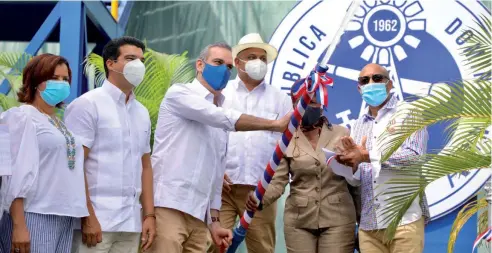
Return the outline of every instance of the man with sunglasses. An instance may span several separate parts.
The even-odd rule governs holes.
[[[355,179],[360,180],[362,209],[359,227],[359,240],[361,252],[368,253],[422,253],[424,245],[424,224],[430,216],[425,196],[422,200],[416,199],[405,213],[395,234],[394,240],[388,243],[384,241],[385,231],[390,222],[385,219],[387,214],[383,214],[388,205],[391,195],[381,195],[388,187],[385,182],[396,177],[396,168],[402,166],[422,155],[426,152],[428,136],[426,128],[410,136],[402,145],[386,162],[381,163],[381,156],[380,143],[377,143],[379,137],[386,129],[390,130],[395,124],[393,117],[397,111],[398,101],[397,96],[389,92],[394,87],[387,70],[380,65],[371,63],[365,66],[360,73],[358,80],[358,89],[368,106],[368,111],[358,119],[352,127],[350,137],[344,137],[340,140],[339,151],[336,159],[343,164],[352,167]]]

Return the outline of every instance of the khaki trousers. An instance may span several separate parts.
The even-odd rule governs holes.
[[[139,243],[141,238],[140,233],[122,232],[102,232],[102,242],[97,244],[93,247],[89,247],[82,243],[82,234],[80,230],[75,230],[74,233],[71,253],[134,253],[138,252]]]
[[[275,224],[276,218],[277,202],[274,202],[264,210],[256,212],[252,222],[248,228],[248,232],[245,239],[248,253],[274,253],[275,245]],[[231,191],[229,192],[222,191],[222,206],[220,212],[220,218],[222,227],[232,229],[236,223],[237,218],[243,215],[245,208],[246,200],[250,191],[254,191],[255,187],[248,185],[231,185]],[[214,252],[219,253],[217,248],[213,242],[208,251],[210,253]]]
[[[155,207],[157,235],[149,252],[154,253],[205,253],[208,246],[208,228],[204,222],[190,215],[177,210],[168,208]]]
[[[287,253],[354,253],[355,233],[355,223],[345,225],[315,230],[301,229],[285,225],[284,226],[284,231]]]
[[[419,220],[409,224],[398,227],[396,231],[394,239],[388,244],[383,244],[384,233],[385,229],[368,231],[359,230],[359,241],[361,252],[366,253],[422,253],[424,246],[424,218],[419,219]]]

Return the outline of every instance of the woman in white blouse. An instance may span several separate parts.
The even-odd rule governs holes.
[[[59,56],[48,54],[44,54],[35,57],[29,61],[23,72],[23,84],[18,93],[18,100],[25,104],[19,107],[13,108],[3,113],[0,119],[0,124],[8,124],[11,138],[12,174],[2,183],[0,196],[4,199],[0,206],[5,213],[0,221],[0,251],[22,253],[28,252],[35,253],[70,253],[74,223],[77,218],[87,216],[86,194],[84,186],[83,160],[85,156],[81,145],[55,114],[56,107],[60,107],[63,100],[67,98],[70,92],[71,72],[67,60]]]

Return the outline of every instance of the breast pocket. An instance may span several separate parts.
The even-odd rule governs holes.
[[[139,150],[142,154],[149,153],[150,151],[150,140],[149,135],[151,134],[149,129],[144,127],[140,127],[139,129],[138,127],[138,132],[137,136],[138,140],[137,141]]]
[[[269,131],[260,131],[255,133],[253,145],[257,147],[258,155],[264,163],[268,162],[272,156],[275,147],[277,143],[280,139],[282,135],[281,133]],[[266,119],[270,120],[274,120],[278,119],[278,113],[274,113],[266,111],[258,112],[257,116]]]

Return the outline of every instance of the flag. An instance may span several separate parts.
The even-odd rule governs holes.
[[[477,247],[481,240],[487,240],[485,241],[490,242],[492,239],[492,227],[489,227],[487,230],[482,233],[476,238],[474,243],[473,246],[472,253],[475,252],[475,248]]]

